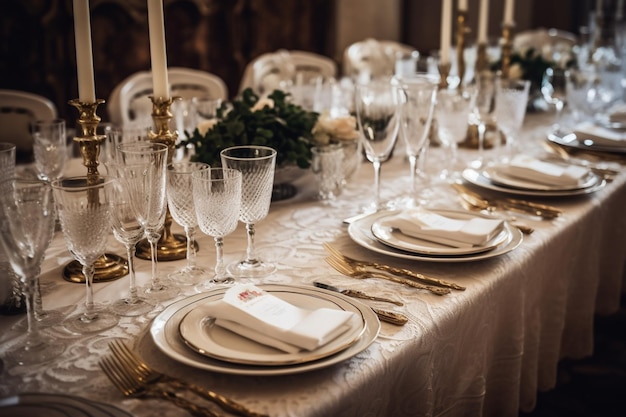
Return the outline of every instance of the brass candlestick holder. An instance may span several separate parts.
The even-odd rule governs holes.
[[[501,60],[502,64],[501,69],[501,76],[505,79],[509,78],[509,71],[511,63],[511,57],[513,44],[512,39],[514,24],[505,23],[502,27],[501,50]]]
[[[477,54],[474,73],[477,74],[482,73],[480,72],[489,70],[489,65],[487,51],[487,42],[482,42],[477,45]]]
[[[99,174],[98,170],[100,146],[104,140],[105,136],[97,134],[97,128],[101,119],[96,113],[97,106],[105,102],[102,100],[96,100],[96,102],[82,102],[78,100],[72,100],[68,103],[77,108],[79,113],[78,123],[81,127],[81,131],[78,135],[74,137],[74,141],[78,143],[83,160],[83,164],[87,169],[87,173],[88,181],[97,181]],[[114,254],[106,253],[95,262],[95,272],[93,282],[101,282],[112,281],[128,274],[128,263],[126,259],[118,255]],[[63,270],[63,278],[67,281],[78,283],[85,283],[85,278],[82,272],[82,265],[76,260],[69,263]]]
[[[173,154],[175,150],[175,145],[178,135],[176,131],[170,131],[169,123],[173,116],[171,112],[171,103],[181,97],[166,98],[149,96],[153,104],[153,109],[152,116],[154,127],[149,133],[150,140],[157,143],[165,144],[168,148],[168,164],[171,163]],[[157,259],[160,261],[172,261],[186,258],[187,250],[187,243],[185,235],[175,234],[171,233],[172,218],[171,214],[167,208],[165,221],[159,241],[157,243]],[[151,260],[151,249],[148,241],[144,239],[137,244],[136,251],[136,256],[142,259]]]
[[[466,70],[466,66],[464,54],[465,48],[465,42],[466,36],[469,32],[469,28],[467,25],[467,11],[459,11],[457,15],[456,47],[457,57],[457,68],[459,80],[459,89],[463,88],[463,82]]]

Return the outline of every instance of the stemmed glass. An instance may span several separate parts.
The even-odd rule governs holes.
[[[513,80],[500,78],[496,80],[496,97],[495,116],[498,122],[498,126],[502,131],[506,138],[506,144],[510,157],[517,149],[517,141],[516,137],[524,121],[529,95],[529,91],[531,82],[528,80]]]
[[[237,146],[224,149],[220,153],[222,167],[239,170],[242,174],[242,199],[239,219],[246,224],[247,236],[247,250],[245,259],[236,262],[228,266],[228,272],[235,277],[246,277],[255,278],[267,276],[276,270],[276,266],[272,263],[259,259],[255,251],[255,224],[267,216],[271,200],[276,159],[276,150],[268,147],[258,146]]]
[[[401,113],[404,96],[400,87],[389,78],[374,79],[367,83],[357,85],[355,91],[355,106],[358,123],[361,133],[361,138],[366,157],[373,164],[375,181],[375,199],[373,203],[365,207],[365,211],[378,211],[384,206],[380,198],[380,173],[382,163],[388,160],[397,140],[400,126]]]
[[[209,168],[192,172],[193,196],[199,226],[203,233],[213,237],[215,241],[216,254],[215,275],[211,282],[220,283],[231,283],[233,279],[227,276],[223,261],[223,238],[235,230],[238,222],[242,199],[242,173],[237,170],[225,168]]]
[[[495,95],[495,75],[490,71],[482,71],[476,75],[476,95],[474,99],[474,104],[471,115],[476,123],[478,132],[478,158],[471,164],[476,168],[481,167],[485,161],[484,151],[486,147],[485,143],[487,135],[487,130],[494,125]],[[499,141],[499,137],[493,139],[493,146],[497,147]]]
[[[169,210],[174,220],[180,225],[184,227],[187,240],[187,245],[186,258],[187,262],[186,266],[179,270],[169,274],[169,278],[175,282],[183,284],[193,284],[198,282],[207,273],[204,269],[196,266],[196,249],[195,236],[198,224],[194,202],[192,178],[192,174],[197,171],[209,169],[209,165],[201,162],[179,162],[168,165],[167,170],[167,197]]]
[[[57,340],[52,340],[38,330],[39,323],[35,315],[35,290],[38,284],[40,269],[46,251],[53,237],[55,221],[54,199],[49,184],[40,181],[8,179],[2,182],[0,197],[0,241],[12,267],[20,277],[26,302],[27,318],[27,330],[16,348],[6,352],[6,359],[23,366],[47,361],[61,354],[64,350],[64,345]]]
[[[154,304],[150,302],[144,297],[139,296],[136,284],[136,279],[134,261],[136,245],[145,235],[144,225],[139,220],[139,218],[131,202],[131,196],[127,184],[119,178],[115,178],[113,185],[115,195],[115,199],[112,204],[112,211],[111,220],[114,237],[126,248],[128,262],[129,278],[129,293],[127,297],[118,300],[112,304],[113,310],[118,314],[124,316],[139,316],[149,312],[154,308]],[[115,165],[109,165],[108,168],[112,169]]]
[[[179,293],[179,288],[164,284],[159,275],[156,245],[161,235],[165,220],[167,204],[166,193],[166,172],[168,153],[168,146],[160,143],[144,142],[129,142],[118,145],[117,151],[118,173],[128,188],[131,198],[131,203],[142,225],[151,248],[151,254],[152,276],[151,283],[145,290],[152,297],[160,301],[172,298]]]
[[[33,152],[39,179],[50,181],[58,179],[62,176],[67,156],[67,147],[66,124],[64,119],[55,119],[51,120],[36,120],[31,123],[31,131],[33,139]]]
[[[80,334],[89,333],[96,333],[115,326],[118,322],[118,318],[93,302],[93,278],[95,270],[94,264],[97,259],[105,253],[106,246],[111,227],[111,218],[113,195],[113,180],[109,177],[79,176],[59,179],[52,182],[56,205],[67,247],[74,257],[81,265],[86,284],[86,299],[84,311],[68,317],[64,322],[65,328],[74,333]]]
[[[426,74],[414,74],[398,79],[398,84],[406,97],[401,109],[400,135],[403,139],[410,165],[410,174],[412,187],[408,205],[414,207],[418,205],[417,197],[419,193],[417,180],[418,160],[423,149],[427,142],[433,117],[434,108],[438,85],[437,80],[434,76]]]
[[[544,73],[542,80],[541,89],[542,94],[547,103],[555,106],[556,112],[554,127],[558,128],[561,122],[562,111],[566,103],[567,93],[567,70],[558,68],[547,68]]]

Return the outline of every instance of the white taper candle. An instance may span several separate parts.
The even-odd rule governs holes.
[[[76,59],[78,84],[79,102],[92,103],[96,102],[95,93],[94,74],[91,35],[90,23],[89,4],[89,0],[73,0],[74,25],[75,35]]]
[[[167,67],[166,49],[164,23],[163,4],[163,0],[148,0],[148,11],[149,29],[151,62],[151,66],[153,81],[153,95],[158,98],[169,98],[169,87]]]
[[[480,0],[479,21],[478,39],[478,43],[487,43],[487,32],[488,22],[489,4],[489,0]]]
[[[451,34],[452,12],[452,5],[451,0],[442,0],[441,34],[440,35],[440,59],[442,64],[449,64],[449,53],[451,41]]]

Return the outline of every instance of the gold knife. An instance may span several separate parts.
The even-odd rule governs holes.
[[[361,291],[352,289],[345,289],[336,287],[329,284],[324,283],[316,281],[317,282],[313,282],[314,286],[343,294],[352,297],[371,300],[374,301],[379,301],[392,303],[399,306],[405,305],[400,301],[387,298],[369,295]]]

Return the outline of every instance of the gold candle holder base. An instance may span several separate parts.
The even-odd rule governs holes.
[[[176,140],[178,136],[176,131],[172,132],[169,127],[170,120],[172,119],[171,106],[174,100],[180,99],[180,97],[166,98],[150,96],[153,106],[152,118],[154,125],[154,129],[149,132],[150,141],[167,145],[169,149],[168,154],[168,164],[171,163],[173,153],[174,153]],[[156,245],[158,261],[171,261],[185,259],[187,255],[187,240],[185,235],[171,233],[171,226],[173,220],[168,208],[166,215],[164,226],[159,240]],[[142,259],[151,260],[151,250],[149,242],[145,238],[136,245],[136,256]]]
[[[459,80],[459,89],[463,88],[463,81],[465,76],[466,66],[464,53],[465,49],[465,42],[466,36],[469,32],[469,28],[467,24],[467,11],[458,11],[457,18],[456,44],[457,62],[457,69]]]
[[[487,44],[484,42],[480,42],[477,47],[477,54],[474,73],[474,77],[481,72],[489,70],[489,65],[487,51]]]
[[[485,125],[485,134],[483,146],[483,149],[489,149],[493,148],[495,143],[499,139],[503,145],[506,143],[506,137],[499,129],[495,123],[491,122]],[[469,121],[466,136],[462,141],[458,143],[458,147],[466,149],[479,149],[479,139],[478,124]]]
[[[83,160],[83,164],[87,169],[87,176],[95,179],[99,176],[98,172],[100,145],[105,138],[103,135],[97,135],[96,130],[101,119],[96,113],[97,106],[105,102],[102,100],[97,100],[93,103],[80,102],[79,100],[72,100],[68,103],[77,108],[79,113],[78,123],[81,127],[80,136],[75,136],[74,141],[78,143]],[[107,253],[95,261],[95,272],[93,280],[95,283],[111,281],[122,277],[128,274],[128,261],[124,257],[114,254]],[[71,262],[63,269],[63,277],[65,281],[77,283],[85,283],[85,278],[82,272],[82,265],[76,260]]]

